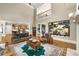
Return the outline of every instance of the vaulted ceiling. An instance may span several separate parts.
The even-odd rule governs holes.
[[[33,19],[33,8],[29,7],[29,5],[21,3],[0,3],[0,19],[5,20],[20,20],[18,21],[22,20],[20,21],[24,20],[27,21],[25,20],[29,20],[29,21]]]
[[[37,8],[44,4],[45,3],[30,3],[32,7],[33,6],[35,8]]]

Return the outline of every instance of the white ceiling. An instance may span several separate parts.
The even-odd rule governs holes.
[[[26,20],[24,21],[28,20],[32,20],[33,18],[33,9],[27,5],[22,3],[0,3],[0,19],[7,20]]]
[[[35,8],[37,8],[44,4],[45,3],[31,3],[31,7],[32,6]]]

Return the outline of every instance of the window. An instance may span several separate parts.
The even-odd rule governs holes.
[[[3,33],[3,24],[0,24],[0,33]]]

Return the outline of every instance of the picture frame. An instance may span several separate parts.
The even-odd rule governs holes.
[[[60,21],[51,22],[50,21],[51,25],[49,25],[49,33],[53,35],[66,36],[70,36],[70,21],[68,20],[64,20]]]

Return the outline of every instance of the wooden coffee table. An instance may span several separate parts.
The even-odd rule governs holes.
[[[31,42],[33,41],[29,40],[28,39],[27,44],[33,48],[35,50],[39,49],[39,48],[41,44],[39,40],[36,40],[36,42]],[[34,40],[35,40],[35,39],[34,38]]]

